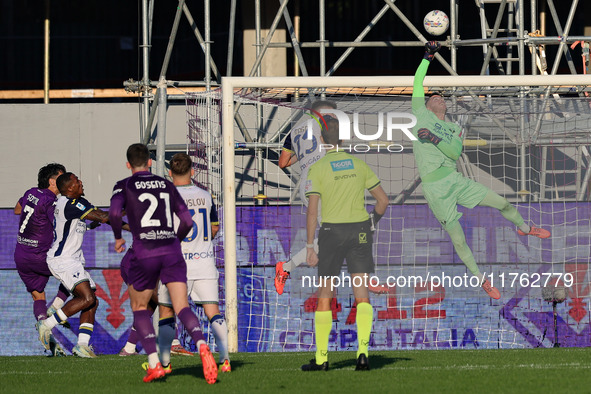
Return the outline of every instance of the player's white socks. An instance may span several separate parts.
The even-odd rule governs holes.
[[[136,344],[128,342],[127,341],[124,347],[124,350],[128,353],[132,353],[132,354],[136,352],[137,348]]]
[[[77,344],[79,345],[88,346],[93,330],[93,324],[87,323],[82,323],[79,327],[78,343]]]
[[[227,325],[225,319],[221,314],[216,314],[210,321],[210,326],[212,329],[216,344],[218,348],[219,356],[219,362],[222,363],[227,359],[229,360],[228,345],[228,332]]]
[[[157,306],[156,308],[152,314],[151,320],[152,318],[152,323],[154,330],[156,336],[158,336],[159,330],[159,309]],[[156,346],[158,353],[159,351],[159,349],[158,340],[156,340]]]
[[[150,370],[151,369],[155,368],[156,366],[160,361],[158,355],[158,353],[152,353],[148,355],[148,361]]]
[[[44,320],[44,325],[51,329],[53,328],[62,322],[67,320],[67,317],[60,308],[56,312],[56,313]]]
[[[163,366],[168,366],[170,363],[171,351],[171,347],[172,343],[176,336],[176,330],[175,317],[171,317],[159,320],[158,343],[160,354],[160,359]]]
[[[283,264],[283,270],[288,272],[292,272],[295,268],[297,266],[294,262],[293,259],[291,259],[289,260]],[[293,257],[295,258],[297,255]]]
[[[198,340],[196,345],[198,350],[199,352],[202,344],[208,345],[207,344],[204,340]]]
[[[298,266],[306,263],[307,253],[307,249],[305,246],[283,265],[283,269],[286,271],[291,272]],[[318,240],[314,238],[314,249],[318,254]]]
[[[135,353],[137,349],[137,343],[129,342],[129,339],[128,340],[125,345],[123,350],[127,352],[128,353]],[[132,333],[130,333],[129,338],[130,338],[135,337],[133,338],[138,338],[138,336],[137,332],[133,326],[131,329]]]
[[[57,310],[61,308],[64,305],[65,301],[58,297],[55,297],[51,305],[52,306]]]

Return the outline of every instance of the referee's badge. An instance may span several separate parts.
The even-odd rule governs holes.
[[[359,233],[359,243],[362,244],[366,244],[367,242],[367,233]]]

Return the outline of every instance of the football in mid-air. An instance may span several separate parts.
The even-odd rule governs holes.
[[[447,15],[443,11],[437,10],[430,11],[425,17],[423,22],[425,29],[428,33],[434,36],[438,36],[444,34],[447,30],[449,26],[449,19]]]

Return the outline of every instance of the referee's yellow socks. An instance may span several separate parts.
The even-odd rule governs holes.
[[[328,360],[328,346],[329,338],[332,327],[332,311],[315,311],[315,326],[316,348],[316,354],[315,358],[318,365],[322,364]]]
[[[357,304],[357,309],[356,320],[358,340],[358,344],[357,359],[362,352],[368,357],[368,348],[372,326],[373,320],[373,307],[368,303],[364,303]]]

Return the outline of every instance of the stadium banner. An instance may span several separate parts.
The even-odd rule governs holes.
[[[369,278],[374,315],[370,350],[482,348],[517,348],[563,346],[591,346],[591,322],[589,308],[591,237],[590,225],[591,207],[589,203],[552,203],[552,207],[541,209],[535,204],[518,206],[525,219],[552,231],[552,237],[546,240],[517,236],[514,228],[496,210],[480,207],[465,211],[461,222],[480,269],[501,290],[502,298],[495,302],[470,281],[470,276],[454,251],[448,237],[426,205],[391,206],[379,225],[375,238],[376,272]],[[305,213],[300,206],[237,207],[237,222],[239,313],[239,351],[308,351],[314,348],[313,316],[316,305],[315,268],[301,267],[292,272],[284,294],[280,296],[274,290],[274,264],[305,247]],[[122,256],[113,251],[113,237],[109,226],[104,225],[86,234],[83,247],[87,266],[97,284],[98,308],[92,343],[98,354],[116,354],[125,343],[133,319],[129,304],[127,289],[120,276],[118,268]],[[15,269],[13,255],[18,219],[10,210],[0,210],[0,309],[11,312],[2,320],[0,334],[0,355],[28,355],[43,354],[35,332],[31,300]],[[357,345],[354,298],[344,269],[341,276],[334,278],[337,295],[332,305],[334,325],[330,338],[330,350],[355,350]],[[78,315],[70,319],[72,329],[56,328],[53,333],[67,351],[75,345],[78,329]],[[556,324],[554,324],[553,304],[542,299],[542,288],[558,284],[565,286],[566,301],[556,304]],[[223,284],[223,246],[218,235],[217,255]],[[59,284],[52,277],[46,290],[49,301]],[[212,335],[207,336],[213,346]]]

